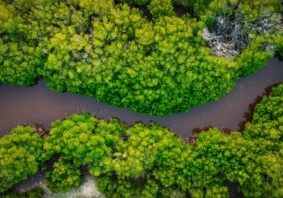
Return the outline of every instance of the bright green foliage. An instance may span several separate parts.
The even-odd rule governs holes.
[[[54,192],[66,192],[71,190],[71,188],[75,187],[79,187],[80,183],[81,185],[82,175],[80,169],[75,165],[71,162],[65,161],[64,159],[60,158],[59,160],[55,162],[52,166],[52,170],[48,171],[46,174],[47,183],[47,187]]]
[[[280,85],[272,89],[271,95],[263,97],[260,103],[256,106],[251,123],[247,124],[244,134],[246,138],[250,139],[254,139],[255,142],[262,148],[274,151],[278,151],[282,143],[283,137],[283,127],[282,129],[283,121],[283,84]]]
[[[98,185],[99,189],[103,192],[106,197],[110,197],[117,198],[121,197],[130,198],[136,196],[134,197],[139,197],[152,198],[157,197],[158,193],[159,185],[153,180],[152,180],[147,176],[141,177],[143,178],[131,179],[118,179],[111,177],[106,177],[108,176],[104,177],[100,177],[98,181]]]
[[[174,136],[170,131],[152,123],[150,126],[145,126],[141,124],[136,124],[126,130],[127,140],[116,146],[117,151],[113,155],[112,160],[105,164],[112,169],[113,173],[110,172],[110,178],[104,177],[100,179],[98,184],[101,190],[108,193],[105,194],[110,197],[120,197],[118,196],[129,197],[137,196],[140,197],[155,197],[159,194],[168,194],[168,195],[176,193],[174,190],[167,189],[166,191],[159,185],[160,181],[165,188],[174,186],[176,178],[176,174],[178,163],[184,160],[183,152],[188,148],[187,145],[183,144],[180,139]]]
[[[266,44],[272,44],[268,39],[266,36],[257,36],[254,40],[242,53],[237,60],[237,65],[241,65],[241,66],[237,68],[237,74],[240,76],[244,77],[249,75],[253,73],[267,64],[270,59],[274,56],[274,51],[268,51],[268,52],[258,49],[264,48],[262,47]],[[253,67],[250,66],[253,65]]]
[[[52,129],[50,133],[44,144],[45,156],[47,159],[54,154],[58,154],[63,157],[64,160],[68,160],[73,162],[74,166],[85,166],[89,168],[91,174],[98,176],[102,173],[106,171],[104,164],[104,161],[111,156],[111,152],[113,151],[112,147],[120,142],[120,136],[122,133],[124,128],[122,124],[117,121],[118,120],[113,119],[108,122],[104,121],[99,121],[95,118],[91,116],[86,114],[76,115],[71,116],[67,119],[62,121],[57,121],[52,124]]]
[[[240,133],[236,132],[235,132],[231,134],[229,144],[227,145],[228,147],[230,157],[229,162],[226,163],[226,176],[229,181],[234,182],[236,181],[240,186],[244,184],[250,178],[249,173],[254,170],[253,169],[255,164],[254,163],[255,154],[258,149],[259,148],[255,147],[254,143],[248,140],[244,139]],[[248,174],[245,170],[249,170]]]
[[[216,129],[212,129],[198,135],[195,147],[191,155],[186,158],[184,163],[180,165],[182,171],[179,176],[177,182],[181,187],[184,191],[189,191],[192,197],[203,197],[207,192],[207,196],[211,197],[216,196],[223,197],[227,197],[228,194],[227,187],[225,187],[225,177],[218,177],[225,173],[225,165],[228,161],[230,154],[229,150],[226,149],[229,143],[229,139]]]
[[[258,197],[257,193],[261,193],[264,191],[261,185],[269,185],[265,181],[265,177],[262,177],[267,170],[262,168],[258,163],[258,158],[262,155],[259,152],[260,149],[252,141],[246,140],[239,135],[241,134],[236,133],[231,136],[232,140],[229,145],[228,149],[229,147],[231,157],[228,162],[226,166],[227,170],[226,174],[229,181],[234,182],[238,182],[240,191],[246,196],[254,194]]]
[[[10,134],[0,138],[0,193],[6,191],[14,185],[21,181],[26,180],[30,176],[36,173],[42,161],[43,147],[43,142],[40,137],[35,131],[32,127],[18,126],[12,130]]]
[[[196,105],[203,104],[215,100],[231,91],[234,86],[234,80],[242,76],[247,76],[263,66],[277,51],[282,54],[283,48],[282,34],[278,33],[277,29],[266,35],[259,35],[247,30],[251,36],[249,45],[238,57],[226,58],[215,57],[207,46],[202,37],[203,30],[208,23],[210,16],[218,16],[222,13],[231,16],[241,13],[248,24],[266,14],[262,10],[258,16],[253,13],[266,7],[272,13],[278,13],[278,0],[266,1],[258,0],[250,4],[246,1],[230,0],[201,0],[193,1],[178,0],[174,1],[168,0],[123,0],[119,1],[107,0],[69,0],[65,1],[49,0],[28,0],[6,1],[0,0],[0,51],[3,55],[0,59],[0,84],[30,85],[40,78],[44,78],[48,85],[53,90],[84,94],[114,105],[129,108],[134,111],[161,116],[165,116],[173,113],[186,111]],[[177,4],[188,7],[197,18],[183,17],[177,17],[172,6]],[[271,46],[270,50],[265,50],[266,46]]]
[[[7,42],[5,37],[0,38],[0,51],[1,55],[0,60],[0,84],[5,84],[20,85],[25,86],[32,85],[38,77],[37,67],[40,67],[42,64],[41,57],[40,59],[41,53],[39,50],[25,42],[21,41],[11,41]]]
[[[154,17],[167,16],[173,15],[173,9],[172,0],[152,0],[149,5],[149,8],[150,12]]]
[[[279,0],[267,0],[269,1],[263,0],[252,0],[254,1],[246,0],[242,0],[240,6],[240,11],[242,12],[250,18],[255,18],[267,12],[278,13],[280,12],[280,4],[283,3]],[[235,1],[239,1],[241,0],[237,0]]]
[[[282,188],[282,161],[276,152],[272,153],[273,152],[260,148],[265,145],[254,143],[253,138],[249,141],[242,138],[238,138],[237,142],[233,141],[230,147],[238,150],[232,150],[232,156],[233,163],[230,162],[230,167],[227,172],[227,175],[230,181],[236,181],[239,185],[239,190],[243,193],[245,197],[277,197],[280,192]],[[239,142],[239,146],[235,144]]]
[[[188,4],[188,6],[192,8],[193,10],[194,15],[196,16],[200,16],[205,13],[205,12],[208,8],[210,3],[212,0],[187,0]]]
[[[282,197],[282,189],[283,187],[282,182],[283,170],[282,172],[283,163],[282,158],[280,155],[280,149],[282,144],[283,136],[282,101],[283,96],[282,87],[282,84],[274,88],[269,96],[265,96],[260,103],[256,106],[252,122],[248,123],[244,132],[244,138],[250,141],[249,152],[245,151],[241,157],[237,151],[238,156],[237,161],[241,158],[244,164],[246,164],[244,169],[239,170],[237,174],[245,175],[246,176],[239,181],[241,185],[240,188],[244,195],[250,197],[250,196],[261,197]],[[243,160],[250,155],[249,160]],[[257,154],[257,158],[253,156]]]
[[[1,34],[6,31],[13,32],[13,31],[15,27],[15,8],[12,6],[7,4],[1,0],[0,3],[0,11],[1,9],[0,16],[0,28],[1,26],[0,32]]]
[[[281,35],[279,35],[273,39],[273,41],[276,46],[278,51],[278,55],[282,58],[283,58],[283,36]]]
[[[85,11],[76,9],[69,1],[64,2],[55,0],[48,0],[50,1],[42,0],[36,0],[31,2],[28,0],[21,0],[19,1],[13,1],[13,4],[16,9],[18,14],[16,18],[20,24],[17,25],[17,33],[22,33],[26,38],[31,39],[38,42],[44,40],[48,39],[54,32],[59,31],[66,26],[72,25],[79,31],[86,30],[87,20],[88,15],[83,12]]]
[[[59,91],[69,91],[74,93],[78,93],[85,88],[88,84],[83,82],[84,78],[81,77],[81,73],[90,67],[90,61],[88,57],[88,54],[91,49],[89,41],[89,36],[81,34],[77,34],[73,26],[70,26],[57,33],[50,39],[50,43],[48,45],[49,49],[49,54],[44,66],[44,70],[40,70],[40,74],[44,76],[47,82],[48,86],[54,90]],[[60,71],[60,75],[56,72],[56,71]]]
[[[209,3],[213,0],[120,0],[120,2],[125,2],[129,4],[130,5],[135,5],[142,6],[151,4],[153,4],[148,7],[149,10],[152,10],[152,7],[155,7],[154,11],[155,10],[159,10],[157,13],[156,11],[154,15],[157,16],[162,13],[167,15],[168,13],[172,14],[173,12],[173,5],[179,5],[184,7],[185,8],[189,8],[193,11],[193,15],[196,16],[200,16],[205,13],[203,12],[208,9]]]
[[[174,146],[170,144],[176,139],[177,143],[181,145],[181,141],[178,138],[174,137],[174,134],[168,131],[163,130],[158,126],[152,125],[154,126],[147,127],[141,124],[137,124],[126,130],[126,134],[128,137],[127,141],[123,142],[117,146],[117,150],[114,154],[114,158],[111,163],[117,175],[122,178],[130,176],[136,178],[140,177],[145,174],[146,171],[152,169],[155,163],[156,158],[158,157],[157,154],[164,149],[169,150],[167,147]]]
[[[115,35],[107,33],[107,29],[103,27],[106,22],[94,22],[94,31],[98,31],[97,35],[100,39],[94,38],[94,47],[98,54],[96,56],[104,57],[110,61],[106,62],[96,60],[93,62],[96,66],[92,68],[93,73],[89,71],[95,80],[95,91],[89,94],[101,101],[107,101],[118,106],[129,107],[135,111],[159,115],[165,115],[169,113],[182,111],[200,103],[205,103],[210,100],[214,100],[218,95],[224,95],[225,91],[233,88],[232,75],[225,68],[225,66],[214,67],[216,60],[212,60],[204,55],[207,51],[200,49],[196,52],[187,41],[192,38],[192,31],[190,27],[189,21],[174,17],[162,17],[153,24],[148,24],[136,14],[128,18],[136,20],[127,26],[120,26],[120,21],[113,21],[111,27],[117,30]],[[122,34],[119,28],[127,30],[128,35]],[[114,77],[116,73],[119,74],[119,78]],[[129,39],[135,37],[135,42]],[[121,20],[127,20],[124,16]],[[197,74],[202,73],[205,77]],[[218,86],[218,90],[213,88]],[[154,101],[159,101],[158,104]]]
[[[253,119],[252,122],[253,124],[258,123],[262,123],[275,120],[280,119],[282,120],[283,114],[283,86],[281,83],[280,85],[274,88],[273,89],[271,95],[267,97],[264,97],[260,103],[256,105],[255,111],[253,115]]]
[[[282,108],[283,84],[280,84],[256,106],[252,122],[247,124],[243,134],[239,132],[233,132],[229,135],[225,135],[217,129],[213,128],[197,135],[194,144],[186,144],[169,130],[153,123],[148,126],[139,123],[126,127],[116,119],[100,120],[88,114],[73,115],[63,120],[53,122],[50,133],[45,139],[41,140],[31,127],[18,127],[12,130],[12,133],[0,139],[0,188],[2,192],[7,190],[20,181],[37,172],[39,164],[58,155],[59,159],[47,171],[47,185],[54,191],[66,191],[79,185],[83,179],[81,169],[86,167],[92,175],[98,178],[98,188],[108,197],[186,197],[189,193],[190,197],[229,197],[227,183],[236,183],[240,192],[246,197],[282,197],[283,193],[283,124],[281,108]]]
[[[269,1],[261,0],[253,1],[229,0],[231,1],[223,0],[214,0],[209,4],[209,8],[204,15],[201,16],[203,22],[205,22],[209,30],[213,32],[215,20],[227,20],[231,22],[239,21],[237,23],[243,25],[244,32],[248,37],[247,46],[244,50],[240,50],[240,54],[233,59],[235,60],[227,64],[232,65],[236,68],[235,72],[236,76],[243,77],[250,75],[260,68],[262,68],[275,54],[275,52],[282,52],[281,40],[283,39],[282,32],[282,25],[278,18],[279,0]],[[257,32],[255,29],[255,23],[258,27],[262,32]],[[223,33],[226,37],[230,35],[223,29]],[[235,40],[239,40],[239,36],[235,36]],[[244,44],[236,44],[240,46]],[[215,36],[221,36],[220,34]],[[234,34],[236,35],[237,30]]]
[[[280,97],[281,96],[282,98],[283,94],[283,87],[282,83],[272,89],[272,92],[271,92],[269,97],[268,98],[276,97]]]
[[[175,188],[178,179],[178,175],[182,172],[184,167],[184,163],[191,153],[191,145],[187,144],[185,144],[179,140],[180,139],[176,137],[172,137],[171,140],[169,138],[160,144],[155,160],[155,165],[153,171],[152,171],[154,176],[164,187],[169,188],[166,190],[174,194],[174,190],[179,190]],[[174,188],[173,193],[171,188]]]
[[[164,116],[172,113],[185,111],[194,106],[212,101],[229,92],[234,86],[234,80],[240,77],[249,75],[265,65],[276,52],[283,53],[283,41],[282,32],[275,27],[269,34],[258,33],[248,26],[246,32],[249,36],[247,47],[235,58],[214,57],[201,36],[205,27],[213,28],[213,21],[224,16],[232,20],[240,16],[244,23],[250,25],[268,13],[275,14],[279,12],[279,0],[266,1],[262,0],[199,0],[195,1],[147,0],[118,1],[125,4],[117,4],[112,0],[69,0],[65,1],[49,0],[28,0],[0,1],[0,84],[31,85],[39,78],[44,78],[51,89],[58,91],[65,91],[84,94],[117,106],[127,107],[135,111]],[[109,197],[185,197],[188,193],[193,197],[228,197],[227,182],[237,183],[241,192],[247,197],[283,197],[283,169],[283,127],[283,88],[282,84],[277,87],[257,105],[251,122],[247,124],[243,134],[234,131],[230,136],[222,134],[218,129],[212,129],[198,135],[195,144],[185,144],[170,131],[155,124],[148,126],[139,123],[127,128],[115,118],[105,122],[87,114],[74,115],[63,120],[54,122],[47,138],[43,141],[32,127],[17,127],[8,135],[0,138],[0,192],[5,191],[36,172],[43,161],[59,156],[58,160],[47,173],[48,186],[55,191],[66,191],[82,182],[81,168],[86,167],[92,175],[99,177],[98,187]],[[178,17],[174,13],[172,4],[181,4],[193,10],[192,15],[198,18]],[[149,20],[139,8],[147,8],[153,17]]]
[[[102,15],[102,16],[109,13],[114,7],[114,3],[113,0],[72,0],[79,4],[80,7],[86,10],[90,13],[93,14]]]
[[[256,139],[253,141],[260,145],[261,148],[271,150],[278,151],[278,150],[283,138],[282,127],[283,121],[283,117],[282,117],[277,120],[265,122],[263,123],[249,124],[246,126],[245,133],[245,138],[250,139]]]
[[[123,3],[128,3],[130,5],[136,5],[140,6],[145,5],[149,2],[151,1],[149,0],[118,0]]]
[[[216,198],[214,197],[221,198],[228,198],[229,196],[229,194],[227,186],[223,185],[224,186],[216,185],[211,185],[213,186],[209,186],[206,190],[205,197],[210,198]],[[198,195],[195,197],[199,197]]]
[[[3,36],[0,41],[0,49],[2,55],[0,61],[0,83],[19,85],[32,85],[39,76],[38,72],[44,64],[45,59],[44,52],[46,52],[46,43],[48,39],[53,33],[70,24],[74,24],[73,28],[79,31],[85,30],[87,20],[86,16],[82,11],[78,11],[73,7],[62,2],[54,1],[56,0],[48,1],[37,0],[32,2],[26,0],[14,1],[12,5],[2,4],[9,8],[10,13],[6,13],[0,16],[0,21],[3,21],[3,27],[1,27],[1,32]],[[10,15],[10,21],[5,19]],[[16,12],[18,15],[14,16]],[[42,47],[38,47],[39,44]]]
[[[106,172],[109,168],[105,164],[109,159],[114,148],[121,141],[121,137],[124,127],[118,120],[114,119],[107,121],[99,120],[87,114],[82,114],[80,115],[72,115],[65,120],[52,123],[52,129],[44,144],[44,151],[45,149],[44,157],[47,159],[56,154],[61,156],[62,160],[54,164],[55,172],[52,169],[49,175],[49,181],[51,188],[57,191],[66,191],[73,187],[77,186],[81,183],[80,175],[77,169],[82,166],[87,167],[92,175],[98,176]],[[63,180],[63,175],[67,175],[70,179],[64,183]],[[69,166],[74,167],[69,171]]]

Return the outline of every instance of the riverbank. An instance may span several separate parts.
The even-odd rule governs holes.
[[[88,112],[103,119],[107,119],[110,117],[116,117],[123,122],[130,124],[140,121],[147,124],[153,121],[172,130],[179,136],[185,138],[192,136],[192,130],[196,128],[203,128],[209,126],[213,126],[220,129],[227,128],[234,130],[238,130],[238,124],[242,119],[244,114],[248,109],[248,105],[253,102],[255,98],[263,93],[265,88],[273,84],[278,83],[283,81],[283,62],[280,62],[278,58],[273,58],[266,67],[258,71],[254,74],[246,78],[242,78],[236,82],[236,86],[231,93],[214,102],[196,107],[185,113],[180,113],[162,118],[134,112],[127,109],[114,107],[104,103],[97,102],[92,98],[75,94],[65,93],[58,93],[50,91],[46,86],[44,81],[40,81],[37,85],[25,88],[21,87],[4,85],[0,86],[0,112],[1,116],[0,125],[0,135],[6,134],[14,125],[21,124],[38,123],[43,125],[46,129],[50,129],[50,123],[54,120],[63,118],[68,115],[75,113]]]

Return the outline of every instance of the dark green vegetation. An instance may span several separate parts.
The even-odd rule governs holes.
[[[116,106],[127,107],[135,111],[163,116],[177,112],[186,111],[194,106],[215,100],[231,91],[234,86],[234,81],[240,77],[249,75],[266,64],[269,59],[277,52],[282,54],[283,44],[282,30],[280,22],[280,0],[253,0],[174,0],[122,0],[114,2],[110,0],[16,0],[0,0],[0,84],[9,84],[26,86],[31,85],[39,78],[44,78],[50,88],[56,91],[65,91],[87,95]],[[189,12],[182,16],[178,16],[173,9],[181,6]],[[204,29],[209,31],[208,37],[203,36]]]
[[[129,127],[115,119],[101,120],[87,114],[73,115],[63,120],[53,122],[49,134],[42,139],[31,126],[19,126],[13,129],[11,133],[0,139],[0,192],[4,192],[19,182],[34,174],[39,169],[46,170],[47,178],[47,185],[54,191],[66,191],[81,184],[82,180],[82,169],[87,168],[92,175],[97,177],[99,189],[108,197],[185,197],[189,195],[193,197],[229,197],[227,183],[236,183],[240,192],[246,197],[283,197],[283,83],[273,89],[269,96],[265,96],[256,107],[253,116],[252,121],[247,123],[243,132],[233,132],[228,136],[215,128],[199,133],[196,137],[194,143],[186,143],[181,139],[177,137],[169,130],[153,123],[147,127],[139,122]],[[52,158],[54,163],[46,169],[44,164]]]
[[[44,197],[44,191],[40,188],[35,188],[33,189],[32,189],[28,191],[23,193],[19,193],[11,191],[8,191],[4,193],[0,194],[1,196],[1,198],[40,198]]]

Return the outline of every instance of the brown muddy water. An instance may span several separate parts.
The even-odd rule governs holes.
[[[267,86],[283,81],[283,62],[280,62],[278,58],[273,58],[268,65],[254,74],[246,78],[243,78],[237,81],[235,89],[229,94],[214,102],[204,105],[198,106],[184,113],[180,113],[162,118],[134,112],[123,108],[114,107],[107,104],[98,102],[91,98],[75,94],[67,93],[59,93],[53,92],[47,88],[43,80],[39,81],[37,85],[30,87],[21,87],[4,85],[0,86],[0,136],[8,133],[10,129],[14,127],[18,124],[41,123],[48,129],[51,122],[57,119],[61,119],[70,114],[82,112],[89,112],[101,118],[107,119],[113,116],[118,118],[126,123],[131,124],[137,121],[141,121],[147,124],[151,121],[154,121],[165,127],[169,128],[178,135],[185,138],[192,135],[192,129],[197,128],[203,128],[210,125],[220,128],[229,128],[237,131],[239,122],[242,120],[244,112],[247,111],[249,105],[257,96],[262,94]]]

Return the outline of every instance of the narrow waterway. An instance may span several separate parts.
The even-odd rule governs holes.
[[[133,112],[127,109],[119,108],[98,102],[91,98],[75,94],[65,93],[59,93],[53,92],[47,88],[43,80],[39,81],[37,85],[25,88],[21,87],[4,85],[0,86],[0,136],[8,133],[10,129],[18,124],[38,123],[42,123],[45,127],[49,128],[51,122],[57,119],[61,119],[70,114],[82,112],[89,112],[101,118],[108,118],[114,116],[127,123],[131,124],[136,121],[141,121],[147,124],[152,120],[172,130],[178,135],[185,137],[190,137],[193,128],[202,128],[209,125],[221,128],[229,128],[237,131],[239,122],[241,121],[244,113],[247,109],[249,104],[259,95],[263,93],[264,89],[268,86],[279,82],[283,82],[283,63],[274,57],[267,66],[249,77],[238,80],[235,88],[232,92],[219,100],[208,104],[199,106],[192,109],[187,112],[177,114],[162,118]]]

